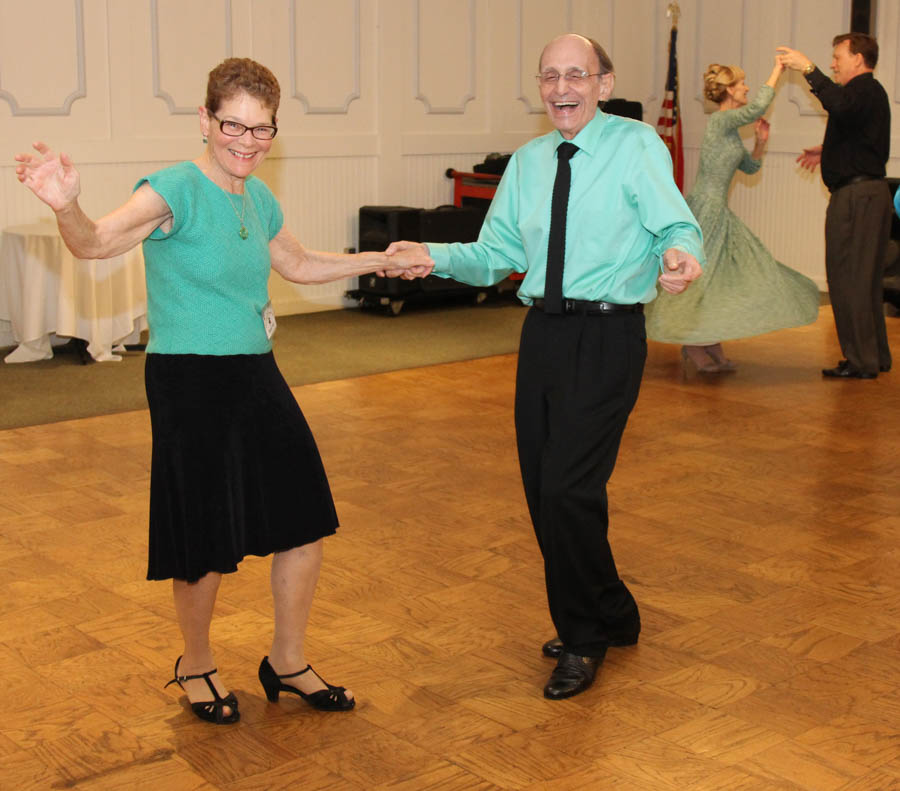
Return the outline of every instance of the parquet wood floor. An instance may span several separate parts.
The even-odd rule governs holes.
[[[7,789],[293,789],[341,791],[567,791],[571,789],[738,791],[756,790],[883,791],[900,787],[900,369],[870,382],[823,381],[818,370],[838,358],[829,312],[811,326],[726,345],[741,367],[734,376],[682,378],[677,348],[652,344],[641,396],[626,434],[611,486],[612,539],[619,567],[642,607],[644,630],[638,647],[612,649],[593,689],[567,702],[545,701],[540,690],[552,666],[538,651],[553,631],[546,612],[541,567],[518,480],[511,413],[515,356],[502,356],[297,388],[327,465],[343,527],[330,541],[309,632],[308,654],[325,678],[352,687],[361,703],[350,714],[322,714],[293,699],[269,705],[255,677],[271,631],[267,560],[251,558],[223,582],[213,630],[218,665],[241,701],[242,723],[231,728],[210,726],[193,718],[180,691],[163,690],[180,647],[168,584],[144,581],[149,449],[149,416],[143,411],[0,432],[0,787]],[[888,319],[892,345],[900,354],[900,319]]]

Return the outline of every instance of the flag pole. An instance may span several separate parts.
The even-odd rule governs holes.
[[[684,162],[682,132],[679,104],[679,91],[676,47],[677,37],[677,24],[681,13],[678,1],[674,0],[668,3],[666,14],[672,21],[669,41],[668,66],[664,96],[657,129],[672,158],[674,179],[679,189],[683,191],[684,179]]]
[[[677,30],[678,24],[678,20],[681,14],[680,8],[677,0],[674,0],[668,4],[666,15],[672,19],[672,28]]]

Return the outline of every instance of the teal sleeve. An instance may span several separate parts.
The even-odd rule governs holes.
[[[637,166],[630,168],[630,172],[636,174],[631,185],[631,199],[636,206],[641,223],[645,229],[657,238],[652,251],[662,267],[662,254],[668,249],[674,247],[695,257],[702,265],[705,259],[703,251],[701,230],[672,177],[672,162],[668,150],[656,134],[646,138],[646,146],[640,151]]]
[[[146,182],[166,202],[172,214],[173,221],[172,226],[168,232],[164,232],[159,227],[153,230],[147,238],[153,240],[160,240],[168,238],[178,233],[188,220],[192,194],[192,186],[189,179],[185,178],[183,170],[179,164],[156,172],[139,180],[135,186],[135,191]]]
[[[755,121],[764,114],[774,97],[775,93],[773,88],[764,84],[759,89],[753,100],[742,108],[732,110],[718,111],[715,115],[726,129],[740,127]]]
[[[471,285],[484,286],[499,282],[513,272],[524,272],[527,266],[522,240],[517,225],[519,192],[516,154],[511,158],[498,187],[476,242],[471,243],[429,244],[429,249],[435,262],[434,275],[449,277]]]
[[[894,197],[894,205],[895,211],[900,217],[900,189],[898,189]]]
[[[762,161],[752,157],[749,152],[745,152],[738,166],[741,171],[749,174],[753,174],[759,171],[762,165]]]
[[[283,213],[279,203],[276,201],[274,204],[273,210],[269,225],[269,240],[271,241],[280,231],[284,223]]]
[[[438,276],[446,277],[450,277],[450,260],[449,245],[445,243],[427,243],[429,253],[435,264],[434,268],[432,273]]]

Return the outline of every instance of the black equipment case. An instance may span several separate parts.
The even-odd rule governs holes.
[[[477,239],[486,212],[485,208],[444,206],[429,210],[400,206],[364,206],[359,209],[359,251],[383,251],[391,242],[400,240],[434,242],[469,242]],[[486,297],[487,288],[470,286],[453,280],[430,275],[424,278],[412,280],[382,277],[375,274],[359,276],[358,289],[346,292],[349,298],[358,300],[362,307],[379,307],[387,309],[394,315],[398,315],[406,300],[434,297],[472,295],[478,303]]]

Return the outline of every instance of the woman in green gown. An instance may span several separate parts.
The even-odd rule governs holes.
[[[735,66],[710,65],[704,76],[704,94],[720,108],[710,117],[702,143],[697,179],[686,200],[702,228],[707,261],[703,276],[684,294],[673,300],[665,293],[646,306],[647,336],[656,341],[682,344],[683,362],[706,374],[733,371],[737,366],[725,356],[720,342],[814,322],[818,316],[819,292],[815,282],[775,260],[767,248],[727,206],[728,189],[737,168],[751,175],[760,169],[769,127],[762,117],[775,95],[774,89],[783,68],[777,60],[770,76],[749,104],[743,70]],[[739,127],[755,122],[755,144],[752,154],[747,151],[738,133]]]

